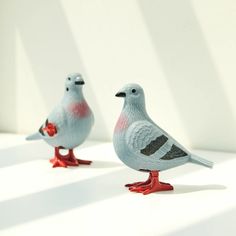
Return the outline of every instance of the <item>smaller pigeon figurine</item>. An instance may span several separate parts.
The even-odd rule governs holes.
[[[57,167],[78,166],[79,164],[83,164],[87,165],[91,164],[91,161],[81,160],[76,158],[73,152],[73,149],[83,143],[88,136],[90,132],[94,122],[94,116],[83,95],[82,88],[85,83],[80,73],[75,73],[70,75],[66,78],[65,85],[65,89],[64,96],[61,101],[54,109],[50,114],[44,123],[39,129],[38,132],[27,137],[26,140],[33,140],[42,139],[55,148],[55,155],[50,161],[53,165],[53,167]],[[67,149],[69,150],[67,155],[63,155],[60,153],[60,149]]]
[[[124,105],[121,113],[114,130],[113,141],[114,148],[120,160],[133,169],[140,171],[149,172],[149,177],[147,181],[143,182],[137,182],[125,185],[130,191],[134,192],[143,193],[144,195],[159,191],[173,190],[173,186],[167,183],[159,182],[159,172],[165,170],[182,165],[189,162],[212,168],[213,163],[191,153],[167,133],[154,123],[148,115],[146,111],[144,93],[142,87],[137,84],[128,84],[115,95],[118,97],[124,97]]]

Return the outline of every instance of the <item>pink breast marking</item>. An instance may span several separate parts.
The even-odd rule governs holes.
[[[115,127],[115,132],[120,132],[126,129],[127,129],[128,125],[128,118],[123,114],[121,114],[119,118]]]
[[[69,107],[70,112],[76,117],[81,118],[88,116],[90,114],[90,110],[86,102],[84,101],[80,103],[72,103]]]

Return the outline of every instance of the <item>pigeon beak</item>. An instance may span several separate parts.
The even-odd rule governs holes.
[[[126,93],[123,92],[119,92],[114,96],[119,97],[126,97]]]
[[[82,80],[78,81],[75,81],[75,85],[84,85],[86,83]]]

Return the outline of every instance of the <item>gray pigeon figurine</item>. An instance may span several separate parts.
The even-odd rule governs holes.
[[[124,105],[121,113],[114,130],[113,141],[114,148],[119,158],[128,166],[136,170],[141,171],[149,172],[149,177],[147,181],[143,182],[137,182],[125,185],[130,191],[147,194],[159,191],[173,190],[173,186],[167,183],[159,182],[159,172],[165,170],[182,165],[188,162],[190,162],[212,168],[213,163],[198,156],[194,155],[181,145],[167,133],[154,123],[148,115],[146,111],[144,93],[143,89],[137,84],[128,84],[115,95],[118,97],[124,97]]]
[[[91,130],[92,126],[94,122],[94,118],[93,114],[86,101],[83,95],[82,88],[84,84],[84,81],[81,75],[77,73],[69,75],[66,79],[65,84],[65,89],[64,96],[61,101],[54,109],[50,114],[43,125],[40,128],[38,132],[34,134],[27,137],[26,140],[33,140],[42,139],[55,148],[55,155],[50,161],[53,165],[53,167],[57,167],[78,166],[79,164],[83,164],[87,165],[91,164],[91,161],[81,160],[76,158],[73,152],[73,149],[83,143],[89,134]],[[67,149],[69,150],[67,155],[63,155],[60,153],[60,149]]]

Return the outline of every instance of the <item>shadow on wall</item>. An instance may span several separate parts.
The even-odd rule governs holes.
[[[10,14],[11,10],[2,7],[2,3],[1,1],[0,14],[0,34],[3,36],[7,35],[9,37],[1,37],[1,41],[0,48],[1,54],[5,56],[1,59],[0,66],[0,90],[1,98],[8,98],[6,99],[1,99],[1,108],[0,117],[1,131],[5,129],[12,133],[14,131],[18,128],[16,127],[17,121],[17,117],[16,110],[17,112],[16,101],[16,97],[14,96],[16,93],[15,81],[13,81],[16,77],[15,69],[16,67],[16,62],[14,54],[16,50],[15,39],[15,34],[14,29],[15,25],[11,17],[6,20],[7,16]],[[10,115],[5,113],[4,111],[8,111],[9,107],[11,111]],[[9,64],[12,70],[8,71]],[[8,95],[11,94],[11,96]]]
[[[170,0],[138,0],[139,5],[148,29],[168,83],[181,118],[192,143],[194,144],[194,148],[200,148],[236,151],[236,147],[235,143],[236,137],[235,117],[234,117],[226,96],[221,84],[220,79],[211,56],[196,16],[189,0],[174,1]],[[192,122],[197,120],[197,124]]]
[[[53,108],[63,94],[64,87],[64,80],[67,74],[74,72],[80,72],[84,75],[86,82],[86,88],[88,92],[87,96],[89,101],[93,105],[92,109],[96,115],[96,130],[103,126],[103,132],[107,134],[107,131],[105,123],[95,97],[88,74],[85,69],[84,63],[81,58],[78,50],[77,43],[74,39],[61,4],[60,1],[53,0],[51,1],[39,1],[24,0],[20,1],[12,1],[12,5],[8,3],[11,7],[10,11],[15,30],[19,35],[22,41],[24,49],[30,62],[38,88],[45,100],[44,102],[48,110]],[[57,92],[51,85],[58,83],[58,80],[61,85],[61,90]]]

